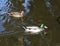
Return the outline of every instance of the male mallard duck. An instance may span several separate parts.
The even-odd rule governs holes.
[[[39,28],[39,26],[28,26],[24,27],[23,25],[24,30],[25,28],[25,33],[35,34],[39,34],[40,32],[45,31],[45,29],[49,28],[47,26],[43,26],[43,24],[41,24]]]
[[[25,30],[26,33],[36,34],[44,30],[45,29],[40,28],[36,26],[27,26]]]
[[[8,13],[8,15],[14,17],[18,19],[21,18],[21,20],[23,20],[24,12],[24,11],[19,12],[21,13],[17,12],[14,12]]]
[[[26,33],[35,34],[37,34],[45,30],[46,26],[43,27],[45,28],[43,28],[36,26],[25,26],[27,27],[22,27],[24,28]]]

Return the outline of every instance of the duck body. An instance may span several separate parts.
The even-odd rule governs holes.
[[[17,12],[14,12],[8,13],[8,15],[16,18],[22,18],[24,14],[24,11],[21,11],[21,13]]]
[[[20,16],[21,14],[17,12],[12,12],[8,15],[10,16],[18,18],[23,16],[24,15]]]
[[[37,34],[45,30],[43,29],[45,28],[40,28],[37,26],[27,26],[25,30],[26,33],[35,34]]]

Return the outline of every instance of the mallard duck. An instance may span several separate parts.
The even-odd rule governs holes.
[[[8,13],[8,15],[14,17],[18,19],[19,19],[20,17],[23,22],[24,11],[19,12],[21,13],[17,12],[12,12]]]
[[[46,25],[42,24],[38,26],[26,26],[24,27],[23,25],[24,30],[25,28],[25,33],[36,34],[38,34],[43,31],[44,33],[45,31],[48,27]]]
[[[37,26],[27,26],[22,28],[26,29],[25,30],[25,33],[36,34],[41,33],[39,32],[44,31],[44,28],[41,28]]]

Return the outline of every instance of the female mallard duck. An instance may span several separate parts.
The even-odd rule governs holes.
[[[21,18],[21,20],[23,20],[24,12],[24,11],[19,12],[21,13],[17,12],[14,12],[8,13],[8,15],[14,17],[18,19]]]

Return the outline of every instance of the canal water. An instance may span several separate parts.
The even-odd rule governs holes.
[[[60,33],[60,19],[59,21],[60,17],[60,12],[59,14],[60,10],[59,7],[60,9],[60,2],[59,4],[60,0],[0,0],[0,46],[60,46],[60,35],[59,37]],[[42,23],[48,26],[47,33],[46,35],[42,35],[41,37],[41,34],[35,35],[24,35],[24,30],[21,26],[23,25],[21,24],[28,25],[37,25],[38,27],[39,24],[43,24]],[[22,21],[12,17],[8,16],[8,13],[13,12],[21,12],[23,9],[25,12],[24,16],[24,20],[22,24]]]

